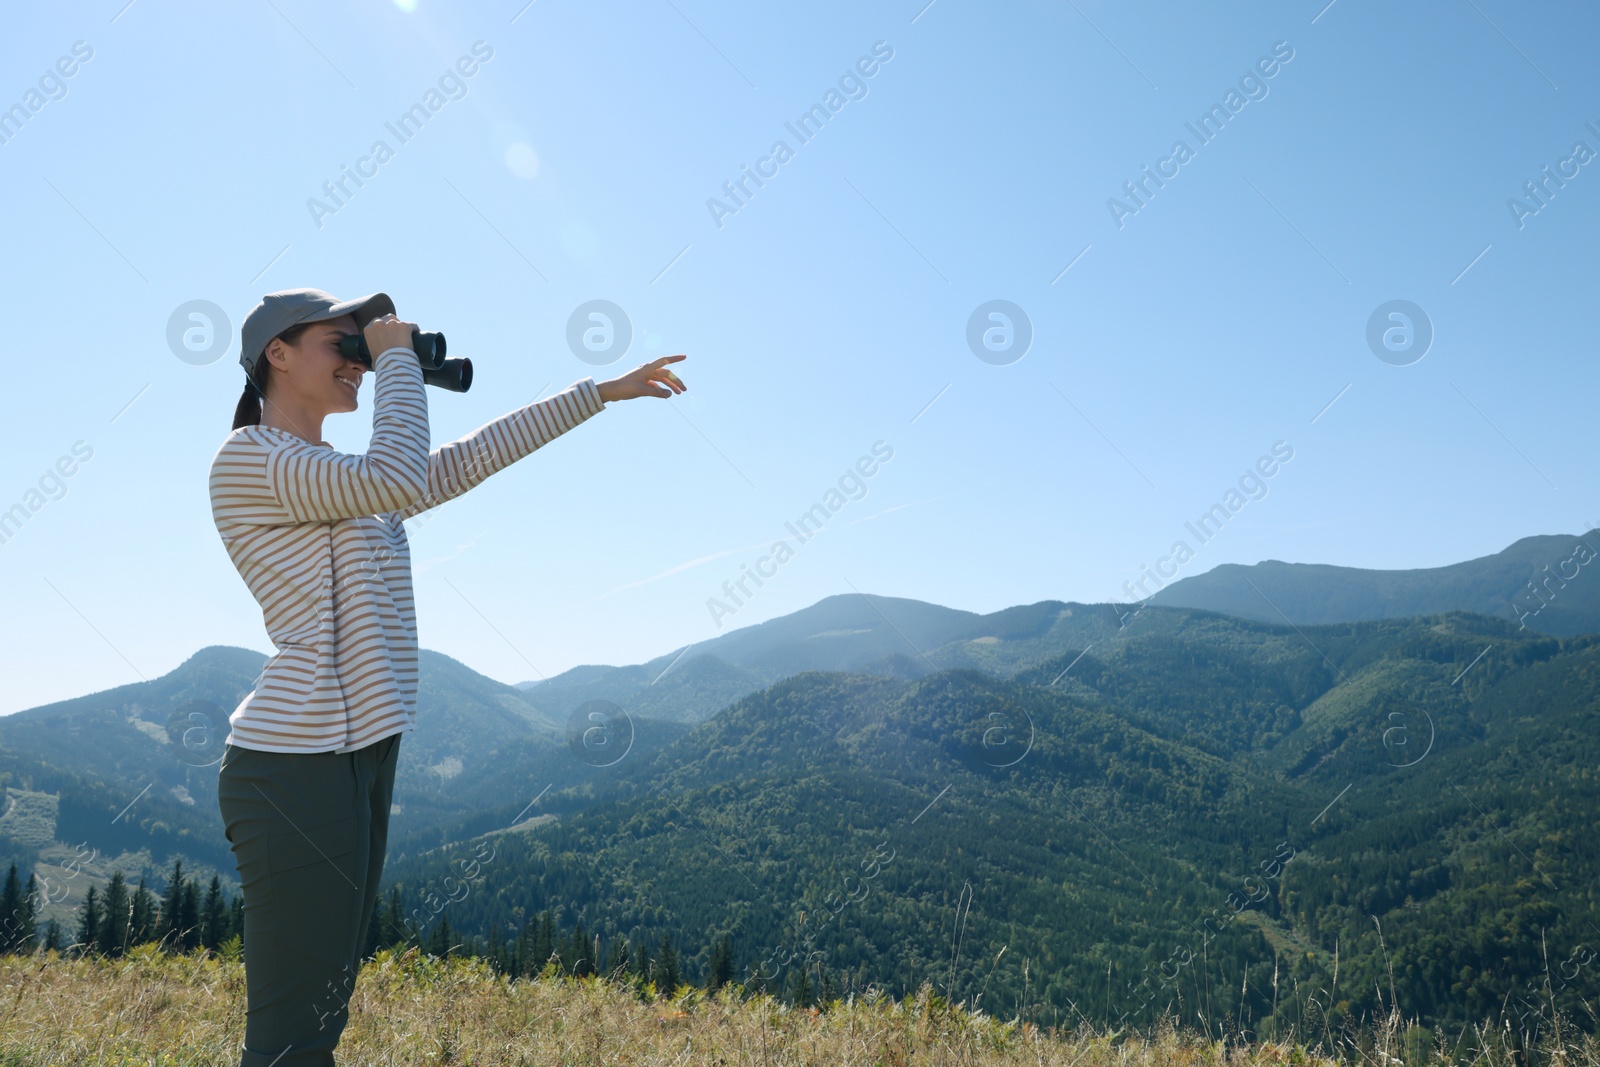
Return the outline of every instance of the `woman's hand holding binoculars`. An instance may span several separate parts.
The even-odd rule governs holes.
[[[398,347],[411,348],[413,344],[413,333],[417,330],[416,324],[400,320],[392,313],[374,320],[365,327],[364,332],[368,350],[375,356],[391,348]]]
[[[362,335],[345,335],[338,344],[342,355],[371,369],[373,357],[393,347],[409,348],[415,352],[423,372],[423,383],[456,392],[466,392],[471,386],[473,373],[470,359],[446,359],[447,346],[444,335],[436,332],[421,332],[414,323],[406,322],[391,313],[374,320],[365,327]]]

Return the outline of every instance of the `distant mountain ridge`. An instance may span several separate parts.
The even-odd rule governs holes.
[[[529,702],[554,718],[587,699],[607,699],[659,719],[697,723],[732,701],[805,670],[844,671],[913,679],[938,670],[960,667],[1008,672],[1049,658],[1067,645],[1109,634],[1118,628],[1117,614],[1109,606],[1047,601],[981,614],[905,598],[860,594],[836,594],[798,611],[681,648],[640,664],[623,667],[583,665],[544,681],[517,685]],[[715,700],[706,700],[699,686],[685,683],[686,675],[716,679]]]
[[[1082,647],[1115,634],[1131,615],[1129,606],[1048,600],[981,614],[903,598],[838,593],[791,614],[727,633],[631,666],[581,665],[545,681],[517,683],[516,687],[552,721],[586,699],[607,699],[653,718],[697,724],[729,702],[804,670],[835,670],[914,679],[936,670],[967,667],[1005,675],[1049,658],[1064,646]],[[1466,611],[1510,620],[1532,634],[1569,636],[1600,631],[1600,567],[1599,528],[1581,536],[1546,535],[1527,537],[1492,555],[1437,568],[1382,570],[1265,561],[1251,566],[1229,564],[1164,586],[1142,604],[1205,610],[1271,624],[1313,625],[1412,617]],[[709,688],[683,682],[685,672],[717,680]]]
[[[1411,617],[1463,610],[1508,619],[1532,631],[1565,637],[1600,631],[1600,572],[1600,528],[1580,535],[1545,535],[1522,538],[1498,553],[1441,567],[1400,570],[1381,570],[1267,560],[1253,565],[1223,564],[1201,574],[1182,578],[1155,591],[1144,603],[1202,609],[1269,623],[1320,624]]]

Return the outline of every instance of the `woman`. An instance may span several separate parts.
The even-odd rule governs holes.
[[[241,879],[248,1011],[240,1067],[332,1065],[378,892],[400,735],[416,723],[417,641],[408,544],[402,520],[454,498],[620,399],[670,396],[687,388],[665,364],[686,358],[666,355],[604,384],[587,377],[545,400],[527,404],[430,453],[427,397],[409,323],[398,319],[391,298],[381,293],[344,303],[317,289],[269,293],[244,321],[241,360],[248,378],[230,433],[212,460],[209,487],[214,520],[231,559],[260,605],[275,648],[251,691],[234,711],[219,773],[219,806]],[[341,454],[320,438],[325,415],[355,410],[367,374],[375,374],[372,436],[366,454]],[[361,331],[372,354],[371,367],[341,355],[339,340]]]

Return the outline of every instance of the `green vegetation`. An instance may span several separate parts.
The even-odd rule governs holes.
[[[447,1064],[661,1067],[852,1063],[917,1067],[956,1063],[980,1067],[1366,1067],[1381,1063],[1416,1067],[1445,1060],[1436,1034],[1392,1018],[1369,1030],[1345,1030],[1324,1041],[1294,1034],[1249,1045],[1183,1032],[1169,1018],[1145,1035],[1080,1024],[1058,1030],[950,1004],[929,982],[905,999],[888,998],[875,990],[802,1009],[731,982],[713,992],[682,986],[669,991],[652,981],[560,975],[553,967],[533,978],[507,979],[479,960],[437,958],[413,950],[381,953],[361,970],[350,1000],[351,1017],[337,1052],[341,1063],[401,1067]],[[0,957],[0,984],[17,990],[0,1025],[0,1065],[38,1067],[236,1064],[244,1027],[244,974],[238,959],[206,951],[170,956],[147,944],[120,958]],[[1523,1067],[1528,1061],[1499,1026],[1483,1026],[1465,1042],[1463,1060],[1479,1067]],[[1600,1052],[1593,1037],[1553,1028],[1532,1052],[1540,1063],[1592,1066]]]
[[[36,848],[45,846],[54,841],[59,800],[57,795],[7,787],[0,802],[3,806],[0,816],[0,837],[7,838],[21,846]]]
[[[745,699],[575,800],[554,790],[533,810],[561,818],[399,859],[389,869],[406,907],[427,921],[434,901],[465,950],[501,958],[541,911],[584,939],[651,944],[670,933],[690,980],[707,982],[718,945],[729,945],[740,980],[799,1004],[821,987],[909,996],[926,980],[952,1000],[1049,1025],[1151,1026],[1168,1015],[1218,1036],[1333,1032],[1400,1014],[1459,1049],[1477,1024],[1509,1012],[1523,1044],[1535,1044],[1557,1014],[1593,1028],[1596,978],[1600,734],[1594,729],[1600,665],[1597,639],[1527,636],[1506,622],[1466,615],[1297,629],[1153,607],[1087,654],[1075,649],[1005,680],[963,669],[907,680],[808,671]]]
[[[237,945],[242,936],[242,898],[227,896],[215,874],[204,889],[197,879],[185,876],[181,860],[174,861],[164,893],[159,896],[147,887],[143,878],[131,889],[118,868],[103,888],[89,884],[75,923],[68,930],[54,919],[43,920],[52,902],[50,885],[31,872],[23,885],[16,864],[11,864],[0,892],[0,953],[29,954],[41,949],[73,956],[120,957],[143,945],[154,945],[167,952],[186,952],[202,947],[216,951],[232,940]]]

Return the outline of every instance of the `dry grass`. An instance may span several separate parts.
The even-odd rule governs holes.
[[[946,1008],[926,988],[912,999],[838,1002],[825,1011],[787,1008],[769,998],[684,991],[677,999],[642,1000],[629,989],[594,979],[546,978],[510,983],[476,961],[433,959],[411,952],[398,956],[385,953],[362,970],[338,1058],[345,1065],[713,1065],[767,1067],[798,1065],[1017,1065],[1081,1067],[1329,1067],[1336,1062],[1292,1044],[1229,1045],[1164,1029],[1153,1035],[1045,1034],[1036,1027]],[[0,959],[0,1065],[233,1065],[243,1033],[244,984],[242,964],[203,953],[167,958],[147,946],[120,960],[62,958],[54,954]],[[1556,1050],[1563,1067],[1595,1064],[1594,1046],[1587,1038],[1581,1046]],[[1346,1063],[1387,1067],[1382,1040],[1365,1052],[1352,1048]],[[1488,1050],[1475,1061],[1479,1067],[1512,1062]]]

